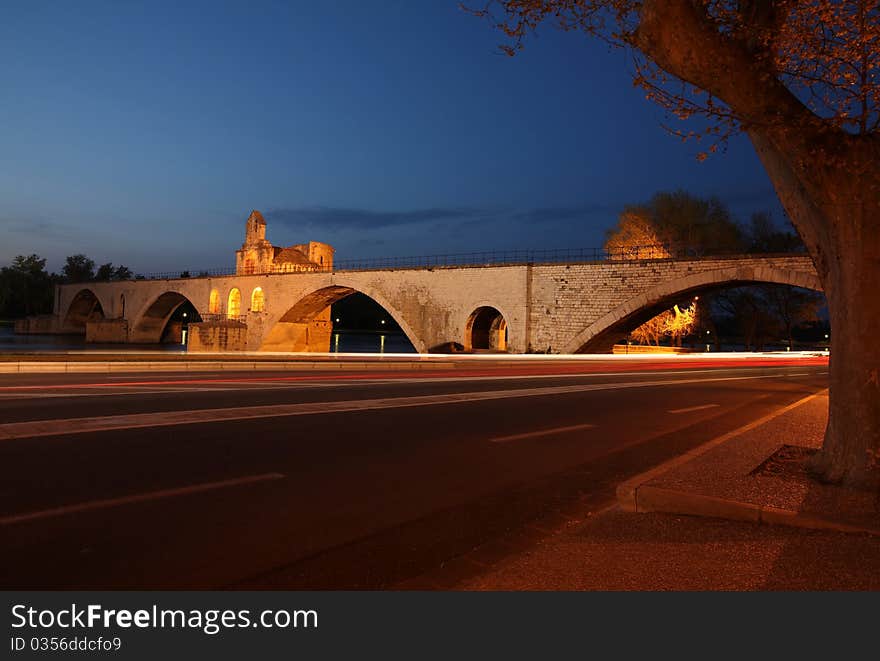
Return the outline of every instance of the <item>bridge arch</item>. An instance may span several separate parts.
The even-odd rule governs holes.
[[[187,319],[187,322],[196,322],[201,321],[201,315],[194,303],[185,295],[176,291],[166,291],[155,298],[146,305],[131,328],[129,341],[135,343],[162,343],[170,323],[177,312],[185,305],[193,310],[193,318]]]
[[[86,323],[90,321],[104,320],[105,316],[104,307],[98,297],[92,289],[87,288],[83,288],[76,293],[66,311],[63,323],[64,328],[71,329],[85,333]]]
[[[789,285],[822,292],[821,282],[815,273],[764,266],[758,267],[734,266],[726,268],[704,271],[664,282],[626,301],[593,322],[573,337],[563,348],[561,353],[598,353],[610,351],[615,343],[624,338],[634,329],[682,299],[731,287],[763,283]]]
[[[349,284],[335,284],[318,288],[306,294],[277,316],[273,315],[266,327],[269,331],[264,335],[260,351],[318,351],[310,347],[323,342],[324,334],[328,338],[333,325],[330,316],[330,305],[357,292],[370,298],[379,305],[393,318],[418,353],[426,352],[425,342],[415,334],[411,326],[403,315],[380,293],[352,283]],[[279,307],[277,303],[272,303],[275,310]]]
[[[475,350],[502,351],[507,351],[507,335],[508,323],[503,313],[493,306],[484,305],[477,308],[470,314],[464,328],[464,350],[469,351]]]

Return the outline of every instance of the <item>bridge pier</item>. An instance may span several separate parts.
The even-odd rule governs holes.
[[[85,341],[88,343],[127,343],[129,340],[129,330],[128,321],[124,319],[109,319],[111,320],[90,321],[86,323],[85,334]]]
[[[187,350],[194,352],[229,352],[244,351],[248,349],[247,335],[248,331],[247,325],[243,322],[231,320],[200,322],[189,324],[187,338]]]

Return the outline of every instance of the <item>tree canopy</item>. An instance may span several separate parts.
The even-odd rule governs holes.
[[[647,95],[683,120],[700,114],[712,121],[704,131],[679,132],[684,138],[707,134],[722,141],[735,130],[768,121],[818,123],[852,134],[876,133],[880,128],[880,5],[873,0],[491,0],[481,8],[467,7],[473,13],[487,17],[509,38],[500,49],[512,56],[524,47],[524,39],[546,21],[565,31],[579,30],[602,39],[614,46],[634,48],[635,59],[634,79]],[[767,89],[767,98],[742,99],[743,89]],[[707,54],[718,55],[712,67],[703,65]]]
[[[111,263],[102,264],[96,271],[94,261],[82,254],[67,256],[61,275],[46,271],[46,260],[35,254],[26,256],[20,255],[15,257],[11,265],[0,268],[0,318],[19,318],[31,315],[51,313],[53,306],[53,287],[59,283],[86,282],[96,280],[125,280],[132,279],[133,275],[130,269],[121,265],[115,266]]]
[[[638,258],[690,256],[744,252],[743,230],[736,222],[725,205],[715,197],[704,199],[680,190],[673,192],[658,192],[646,203],[625,207],[619,218],[618,225],[606,233],[606,250],[611,257]]]
[[[22,317],[51,311],[53,300],[53,287],[57,277],[49,274],[45,268],[46,260],[35,254],[15,257],[11,265],[0,269],[0,316],[10,318]]]

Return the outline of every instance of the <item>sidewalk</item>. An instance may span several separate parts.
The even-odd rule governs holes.
[[[474,577],[450,585],[453,589],[490,590],[878,590],[880,585],[880,504],[877,494],[815,484],[801,469],[802,449],[776,453],[784,444],[816,449],[821,445],[827,413],[827,391],[796,403],[768,418],[708,442],[694,451],[619,485],[617,506],[567,523],[555,534],[543,538],[530,549],[514,555]]]

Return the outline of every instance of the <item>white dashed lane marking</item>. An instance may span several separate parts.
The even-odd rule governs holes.
[[[502,443],[519,440],[544,436],[554,435],[573,431],[594,428],[593,424],[586,423],[575,425],[558,427],[504,436],[493,438],[489,441],[493,443]]]
[[[182,496],[214,490],[273,480],[283,479],[285,475],[278,473],[267,473],[258,475],[247,476],[220,481],[197,484],[184,487],[160,490],[125,496],[116,498],[88,501],[49,509],[16,514],[0,517],[0,526],[6,526],[41,519],[63,516],[69,514],[102,509],[143,502]]]
[[[716,403],[711,403],[713,404],[708,404],[689,407],[685,408],[675,409],[667,411],[668,413],[673,414],[677,414],[686,413],[709,409],[718,407],[721,405]]]

